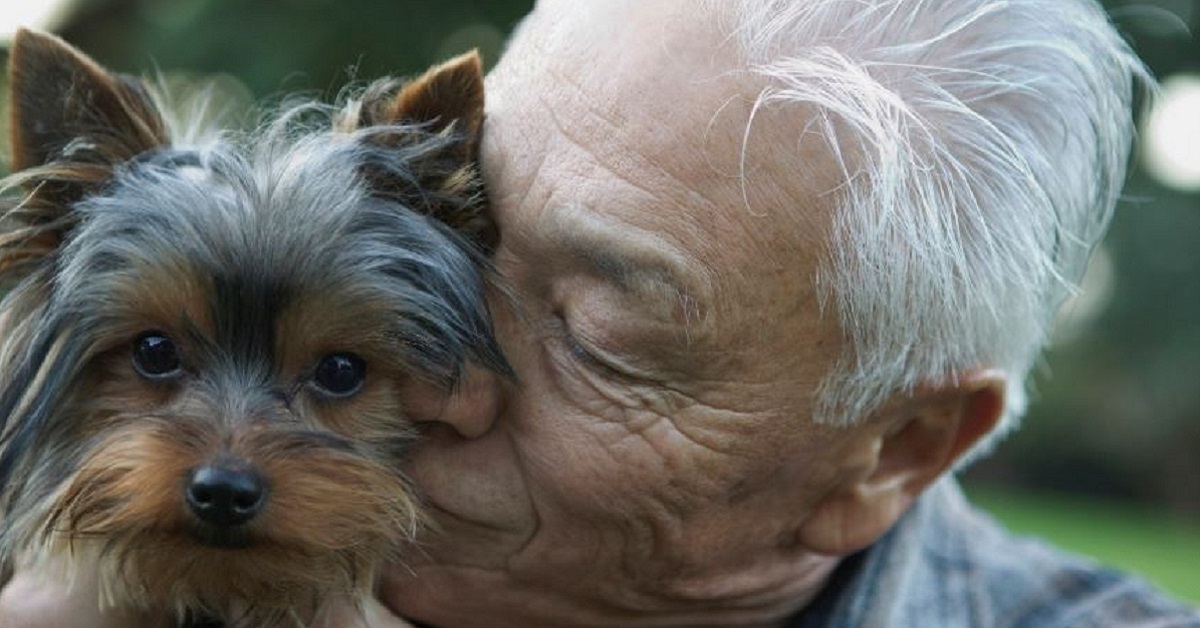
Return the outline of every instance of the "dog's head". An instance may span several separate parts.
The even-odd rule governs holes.
[[[0,307],[0,514],[0,559],[43,556],[67,551],[99,561],[119,603],[213,606],[233,597],[277,608],[304,604],[318,588],[356,589],[369,583],[373,566],[420,524],[420,509],[396,463],[415,433],[406,408],[413,395],[448,395],[467,367],[508,371],[492,333],[485,295],[488,288],[487,249],[494,241],[473,159],[484,114],[479,58],[466,54],[408,83],[381,80],[338,107],[309,104],[287,108],[254,132],[196,145],[175,138],[152,92],[136,79],[111,74],[55,37],[25,31],[11,49],[11,190],[19,192],[6,213],[0,243],[0,277],[7,292]]]

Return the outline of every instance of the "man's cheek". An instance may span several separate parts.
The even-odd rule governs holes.
[[[534,518],[527,481],[511,441],[501,430],[495,430],[477,439],[463,439],[447,430],[431,430],[413,453],[408,464],[409,473],[431,508],[438,526],[445,529],[479,526],[500,535],[525,535]],[[431,537],[442,537],[442,533],[433,533]]]

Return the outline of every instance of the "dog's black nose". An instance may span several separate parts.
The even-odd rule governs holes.
[[[185,491],[188,505],[193,513],[203,522],[220,527],[231,527],[243,524],[254,518],[262,509],[266,501],[266,489],[259,475],[250,469],[239,469],[216,465],[198,467],[192,473]]]

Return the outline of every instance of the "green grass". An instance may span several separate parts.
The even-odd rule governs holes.
[[[968,486],[965,490],[974,503],[991,513],[1015,533],[1038,536],[1063,549],[1090,556],[1103,563],[1139,574],[1174,596],[1194,604],[1200,604],[1200,522],[1171,518],[1154,511],[1101,500],[1043,494],[1032,494],[988,487]]]

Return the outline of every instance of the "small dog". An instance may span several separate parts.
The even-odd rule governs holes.
[[[98,569],[103,605],[171,613],[184,625],[276,626],[308,622],[328,595],[369,596],[380,566],[397,556],[423,522],[420,503],[399,465],[418,432],[406,413],[406,394],[416,386],[448,395],[467,367],[511,373],[493,335],[486,297],[494,285],[486,258],[496,239],[474,163],[484,115],[480,60],[472,52],[435,68],[413,81],[379,80],[339,106],[310,104],[285,108],[257,131],[201,143],[173,132],[157,94],[138,79],[110,73],[53,35],[22,31],[10,50],[12,166],[0,240],[0,534],[0,583],[17,565],[66,559],[72,570]]]

